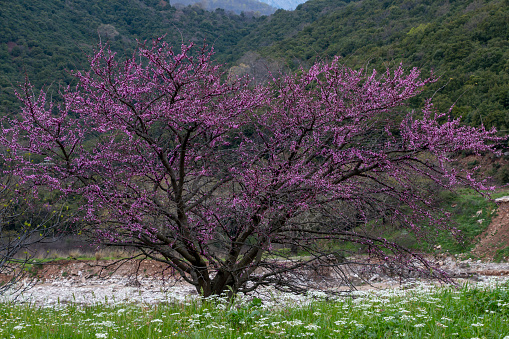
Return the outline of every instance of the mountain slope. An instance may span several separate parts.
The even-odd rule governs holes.
[[[121,53],[130,54],[137,44],[136,39],[142,41],[166,35],[166,40],[175,46],[192,41],[198,44],[203,44],[205,40],[214,46],[218,59],[225,59],[230,54],[235,53],[234,47],[240,39],[251,31],[258,19],[252,17],[234,15],[221,10],[209,12],[195,6],[177,9],[160,0],[49,0],[42,1],[21,0],[13,0],[7,5],[1,1],[0,11],[0,112],[17,108],[17,101],[14,97],[12,84],[23,80],[25,73],[38,89],[45,84],[57,83],[69,83],[73,79],[67,71],[73,69],[83,69],[87,67],[86,55],[90,53],[100,40],[109,42],[113,49]]]
[[[215,47],[217,62],[244,63],[249,60],[257,72],[281,69],[284,63],[291,69],[308,66],[318,59],[329,59],[334,55],[343,55],[346,64],[355,67],[369,66],[381,70],[402,62],[406,68],[416,66],[441,76],[440,80],[412,103],[414,107],[421,105],[423,97],[432,96],[439,110],[446,111],[455,103],[452,116],[463,116],[466,124],[496,126],[504,132],[509,128],[509,0],[382,0],[310,0],[298,6],[295,11],[278,11],[269,17],[237,16],[220,9],[210,13],[197,6],[176,8],[161,0],[50,0],[44,1],[14,0],[0,6],[0,111],[13,110],[18,103],[12,94],[12,84],[22,80],[26,73],[38,88],[45,84],[73,81],[67,70],[87,68],[86,56],[100,39],[108,41],[116,51],[129,54],[136,45],[136,39],[149,39],[166,34],[166,40],[177,47],[181,42],[193,41],[201,45],[205,39]],[[246,63],[234,71],[242,73],[251,66]]]
[[[394,65],[401,62],[407,67],[417,66],[426,71],[434,70],[441,77],[437,84],[430,86],[425,95],[434,97],[434,101],[440,110],[446,111],[455,103],[452,115],[463,116],[466,123],[473,125],[485,124],[507,131],[509,124],[509,0],[480,1],[476,0],[437,1],[419,0],[412,1],[400,0],[365,0],[348,3],[329,0],[310,0],[293,12],[278,12],[260,23],[257,28],[239,42],[239,50],[256,49],[266,58],[283,59],[292,69],[302,64],[305,68],[317,59],[329,59],[335,55],[342,55],[349,66],[384,69],[386,65]],[[414,105],[421,105],[421,100]]]
[[[282,41],[290,41],[298,36],[300,32],[315,22],[320,22],[321,18],[337,11],[345,7],[350,0],[343,1],[329,0],[312,0],[298,6],[296,10],[292,11],[279,11],[268,17],[262,18],[250,33],[240,40],[236,47],[239,53],[256,50],[265,47],[274,45]]]
[[[267,3],[256,0],[176,0],[171,2],[171,5],[178,8],[184,6],[197,4],[202,8],[207,10],[212,11],[219,8],[228,11],[232,11],[240,15],[242,12],[247,13],[253,12],[257,15],[269,15],[275,12],[277,8]]]

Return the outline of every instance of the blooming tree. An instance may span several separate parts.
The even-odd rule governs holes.
[[[461,126],[458,120],[449,120],[428,102],[420,113],[408,113],[399,123],[395,117],[405,111],[404,103],[433,80],[421,80],[416,68],[407,74],[401,68],[381,74],[356,71],[344,67],[337,61],[316,64],[309,70],[277,79],[264,87],[253,87],[244,79],[228,79],[210,62],[211,53],[184,45],[178,53],[159,39],[148,48],[142,46],[134,56],[122,62],[116,61],[115,54],[102,46],[90,60],[90,72],[76,72],[78,85],[65,91],[59,104],[48,101],[44,92],[34,95],[28,83],[18,95],[24,106],[19,117],[4,121],[0,142],[10,153],[4,160],[16,162],[16,175],[46,188],[84,197],[83,217],[104,244],[137,247],[145,256],[166,263],[205,296],[226,292],[249,291],[266,284],[299,292],[306,288],[306,282],[298,277],[308,269],[323,274],[325,269],[337,269],[335,277],[342,277],[342,267],[350,261],[340,249],[342,244],[353,242],[364,246],[368,254],[362,258],[369,267],[405,272],[418,272],[440,275],[427,261],[397,245],[366,231],[391,223],[420,235],[425,228],[448,228],[443,216],[434,211],[427,187],[453,188],[463,184],[479,190],[486,188],[467,173],[458,172],[451,165],[450,153],[465,150],[476,152],[493,151],[488,142],[497,140],[493,131]],[[288,249],[294,253],[303,250],[307,255],[293,256]]]

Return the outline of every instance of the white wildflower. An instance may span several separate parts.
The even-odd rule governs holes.
[[[294,326],[298,326],[303,325],[303,322],[301,320],[297,319],[296,320],[288,321],[282,321],[282,323],[286,323],[287,325],[292,327]]]

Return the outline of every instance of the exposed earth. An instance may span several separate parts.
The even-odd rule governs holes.
[[[495,216],[486,230],[480,235],[478,243],[472,252],[475,255],[485,260],[492,261],[495,255],[498,250],[502,250],[509,247],[509,197],[503,197],[496,200],[499,205],[496,218]],[[505,258],[506,262],[509,258]]]

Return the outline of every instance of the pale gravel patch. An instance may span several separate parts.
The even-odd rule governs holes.
[[[106,304],[110,305],[171,303],[178,302],[188,302],[197,298],[197,293],[193,286],[179,282],[168,285],[156,279],[139,279],[140,287],[127,286],[132,282],[128,279],[114,278],[104,280],[99,279],[82,283],[78,283],[63,279],[38,285],[17,296],[6,293],[0,298],[0,302],[9,302],[15,299],[17,302],[28,303],[45,307],[73,303],[84,305]],[[405,295],[409,293],[431,294],[437,291],[438,285],[414,280],[399,284],[394,281],[386,281],[372,285],[358,286],[358,290],[349,294],[359,299],[398,296]],[[258,290],[248,295],[240,295],[238,302],[249,302],[254,297],[262,299],[263,307],[269,309],[297,306],[304,306],[314,301],[325,298],[337,298],[329,294],[319,291],[311,291],[306,295],[297,295],[290,293],[286,293],[267,287]],[[480,276],[479,281],[475,282],[465,280],[459,283],[468,283],[471,287],[484,288],[494,288],[507,281],[509,277],[498,277]]]
[[[112,305],[129,303],[138,304],[155,304],[163,302],[168,302],[183,301],[197,295],[193,285],[175,284],[168,286],[160,281],[155,279],[140,279],[140,287],[125,286],[131,284],[131,279],[117,279],[113,278],[105,280],[98,279],[84,283],[76,283],[71,280],[56,280],[50,283],[39,284],[32,288],[18,295],[6,293],[1,297],[0,302],[7,302],[15,299],[18,302],[28,303],[40,305],[50,305],[72,303],[87,305],[102,304],[108,304]]]
[[[175,278],[162,279],[148,277],[135,279],[131,276],[114,275],[101,278],[96,277],[86,278],[80,268],[80,270],[65,278],[53,276],[18,295],[6,293],[0,297],[0,302],[14,301],[44,306],[72,303],[85,305],[104,304],[116,305],[121,304],[148,304],[184,302],[197,298],[195,287]],[[493,288],[509,280],[509,263],[491,263],[469,260],[459,261],[450,257],[436,263],[451,276],[473,276],[472,279],[456,279],[459,285],[467,284],[481,288]],[[372,297],[404,294],[410,291],[425,293],[434,293],[440,285],[421,281],[417,278],[408,279],[403,281],[376,274],[376,279],[371,278],[366,280],[373,283],[356,286],[357,291],[349,294],[358,298],[366,296]],[[311,291],[306,295],[297,295],[282,292],[270,287],[264,287],[246,296],[240,295],[239,302],[248,302],[254,297],[262,299],[264,308],[278,308],[290,306],[302,306],[310,303],[318,299],[335,297],[319,291]],[[329,292],[346,293],[347,286],[339,284],[337,289],[329,289]]]

